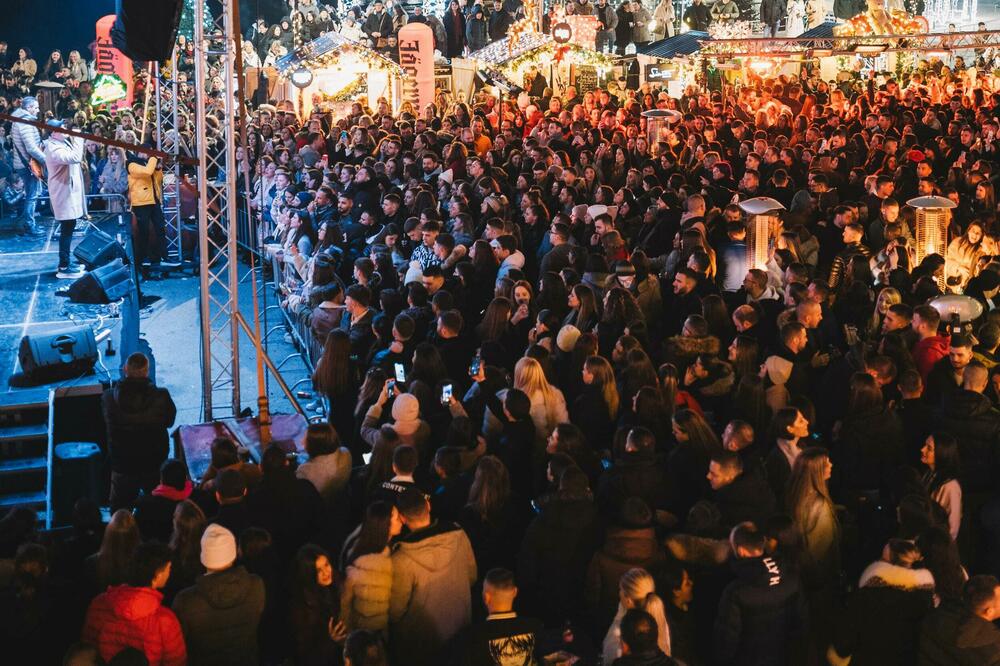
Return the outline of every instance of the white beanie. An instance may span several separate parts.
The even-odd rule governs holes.
[[[202,565],[209,569],[224,569],[233,564],[237,556],[237,549],[235,537],[231,531],[220,525],[213,523],[206,527],[201,540],[201,553],[200,558]]]
[[[578,340],[581,336],[581,331],[576,327],[572,325],[565,325],[558,331],[556,342],[559,350],[565,353],[573,351]]]

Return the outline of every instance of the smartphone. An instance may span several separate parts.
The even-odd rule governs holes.
[[[369,453],[363,453],[362,456],[364,464],[366,465],[370,464],[371,459],[373,454],[372,452],[367,452]]]
[[[388,382],[387,394],[390,398],[394,395],[396,386],[396,380],[392,379]]]
[[[396,382],[405,382],[405,370],[403,364],[398,362],[394,364],[395,378]]]
[[[606,459],[601,459],[601,467],[605,470],[607,470],[611,468],[612,464],[610,460]]]
[[[470,368],[470,375],[475,376],[479,374],[481,366],[481,356],[477,353],[473,359]]]
[[[441,402],[443,405],[447,405],[450,403],[453,393],[453,384],[445,384],[442,389]]]

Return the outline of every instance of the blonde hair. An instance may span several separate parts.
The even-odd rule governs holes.
[[[665,654],[670,655],[670,636],[665,614],[664,602],[656,593],[654,579],[649,572],[641,568],[631,568],[620,577],[619,588],[623,598],[627,598],[634,608],[646,612],[655,620],[658,630],[658,646]]]
[[[604,357],[595,355],[587,358],[584,365],[586,369],[593,377],[593,384],[600,388],[604,401],[607,406],[611,420],[617,419],[620,399],[612,366]]]
[[[531,399],[536,394],[542,397],[549,421],[554,423],[556,419],[555,409],[556,405],[556,395],[553,387],[549,384],[542,367],[536,359],[528,357],[523,357],[515,364],[514,379],[514,388],[521,390]]]

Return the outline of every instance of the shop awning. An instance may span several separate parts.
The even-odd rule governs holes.
[[[681,56],[687,56],[699,51],[702,42],[710,39],[707,32],[697,31],[691,31],[651,43],[639,50],[637,53],[653,57],[667,59]]]
[[[827,21],[808,30],[797,36],[800,38],[832,38],[834,35],[834,27],[838,24],[835,22]]]

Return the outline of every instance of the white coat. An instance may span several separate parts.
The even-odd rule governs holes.
[[[75,220],[85,215],[85,186],[81,164],[84,159],[84,140],[55,133],[45,144],[45,161],[48,174],[48,185],[52,210],[55,219],[60,221]]]

